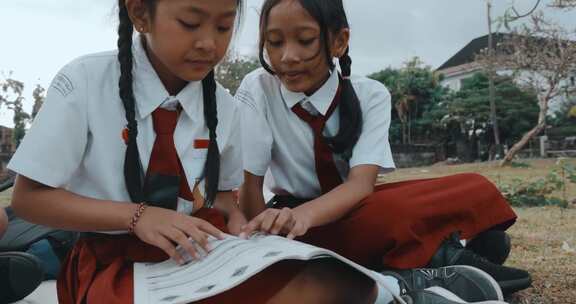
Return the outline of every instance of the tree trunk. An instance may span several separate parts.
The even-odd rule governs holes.
[[[512,161],[517,153],[524,148],[524,147],[528,142],[545,129],[546,125],[546,118],[548,110],[548,105],[550,98],[550,94],[546,94],[548,96],[540,98],[539,105],[540,111],[537,125],[532,129],[523,135],[523,137],[516,143],[513,146],[508,152],[500,164],[501,167],[509,165]]]
[[[408,141],[407,141],[410,146],[412,144],[412,140],[411,136],[412,134],[411,130],[412,124],[412,120],[409,112],[408,121],[407,126],[408,124],[407,131],[407,135]]]
[[[407,125],[405,121],[401,121],[402,131],[402,142],[403,144],[407,144]]]
[[[495,145],[494,153],[490,153],[490,160],[495,159],[502,155],[501,151],[502,147],[500,139],[500,135],[497,114],[497,108],[495,98],[495,89],[494,80],[495,76],[494,65],[494,55],[492,23],[492,2],[487,0],[487,7],[488,29],[489,34],[488,37],[488,69],[489,91],[490,116],[490,120],[492,124],[492,130],[494,138],[494,147]]]

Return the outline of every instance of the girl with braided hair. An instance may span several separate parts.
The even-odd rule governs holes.
[[[436,268],[466,265],[480,269],[494,277],[505,291],[512,292],[530,286],[530,277],[527,272],[501,265],[510,249],[504,230],[514,223],[516,215],[495,186],[478,174],[465,174],[433,179],[375,185],[378,174],[390,171],[395,167],[388,138],[391,115],[391,95],[381,83],[364,77],[352,76],[349,52],[350,29],[342,0],[265,0],[261,11],[260,28],[260,58],[263,68],[253,72],[244,79],[235,97],[240,101],[242,128],[244,183],[240,193],[240,206],[250,221],[243,229],[243,236],[258,231],[282,235],[335,251],[356,262],[372,269],[409,269],[427,267]],[[477,252],[461,246],[459,237],[453,233],[462,231],[461,239],[475,238],[487,246],[476,246]],[[275,195],[266,207],[263,192],[264,183]],[[483,259],[482,254],[494,261]]]
[[[134,262],[158,262],[171,258],[182,264],[183,258],[176,246],[181,246],[192,258],[202,258],[193,241],[209,254],[208,237],[223,238],[223,233],[238,234],[246,221],[233,199],[232,190],[239,187],[242,179],[239,121],[235,100],[214,79],[213,67],[224,57],[241,12],[242,0],[119,0],[118,50],[81,57],[68,64],[58,73],[50,87],[46,100],[32,127],[9,164],[9,168],[18,173],[12,204],[16,213],[29,221],[57,228],[83,232],[64,264],[57,284],[59,304],[128,304],[134,302],[133,267]],[[334,261],[316,260],[307,262],[285,261],[275,264],[229,291],[204,299],[201,303],[372,303],[375,296],[374,282],[362,274]]]

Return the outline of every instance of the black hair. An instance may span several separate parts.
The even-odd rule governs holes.
[[[135,99],[133,89],[133,57],[132,50],[134,26],[129,16],[124,0],[118,0],[119,14],[118,39],[118,59],[120,66],[119,93],[125,110],[127,135],[127,147],[124,166],[125,183],[131,200],[138,203],[144,200],[143,190],[144,178],[144,173],[137,147],[136,139],[138,135],[138,128],[135,116]],[[217,86],[213,70],[202,80],[204,113],[206,125],[209,131],[209,143],[207,157],[204,167],[203,173],[205,180],[205,207],[212,207],[218,190],[220,167],[220,156],[216,136],[216,131],[218,123],[217,114],[216,91]],[[143,0],[153,17],[157,0]],[[237,0],[238,6],[238,16],[237,20],[241,20],[242,6],[242,0]]]
[[[341,81],[341,101],[339,105],[339,110],[340,124],[338,132],[334,137],[325,138],[333,152],[341,155],[349,159],[361,133],[363,121],[360,103],[350,80],[352,60],[349,55],[349,48],[347,48],[344,54],[339,59],[339,64],[343,77]],[[343,29],[349,28],[349,25],[342,1],[343,0],[298,0],[301,6],[316,20],[320,27],[320,40],[323,47],[319,50],[318,55],[324,50],[327,64],[331,70],[335,69],[330,50],[330,35],[339,33]],[[270,12],[273,8],[283,0],[265,0],[261,11],[260,28],[259,57],[262,65],[270,74],[276,74],[266,61],[264,50],[266,38],[265,35]]]

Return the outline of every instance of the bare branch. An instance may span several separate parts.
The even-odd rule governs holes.
[[[511,9],[514,14],[512,17],[513,18],[508,21],[511,22],[527,17],[528,16],[529,16],[535,12],[539,6],[541,2],[541,0],[537,0],[537,1],[533,7],[527,12],[523,14],[520,14],[515,7],[516,6],[512,6]]]
[[[506,71],[511,73],[516,82],[537,93],[539,101],[540,114],[536,126],[511,149],[504,159],[504,163],[510,162],[514,156],[526,143],[530,139],[546,128],[546,117],[551,103],[560,100],[559,96],[573,96],[576,92],[576,88],[569,78],[576,75],[576,42],[570,39],[574,34],[556,24],[545,19],[541,12],[532,12],[529,22],[516,26],[509,34],[499,34],[499,41],[494,48],[492,57],[486,50],[476,58],[480,64],[488,68],[492,64],[499,71]]]
[[[563,9],[571,9],[576,8],[576,0],[554,0],[552,4],[549,6]]]

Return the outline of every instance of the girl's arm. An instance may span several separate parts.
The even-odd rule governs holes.
[[[226,191],[224,192],[219,192],[216,197],[214,205],[215,209],[223,213],[227,221],[227,225],[229,232],[234,235],[238,235],[241,231],[241,227],[245,225],[247,222],[246,218],[239,207],[237,202],[233,191]]]
[[[294,212],[301,215],[308,219],[310,223],[310,227],[315,227],[324,225],[338,220],[358,205],[363,199],[372,194],[379,170],[379,167],[375,165],[360,165],[351,169],[346,181],[331,191],[313,200],[294,208]]]
[[[250,221],[243,230],[242,236],[246,236],[255,231],[262,231],[273,234],[286,233],[288,238],[292,238],[303,235],[311,228],[321,226],[338,220],[359,204],[365,198],[373,192],[374,185],[379,171],[379,167],[375,165],[360,165],[352,168],[346,181],[331,191],[314,200],[305,203],[293,209],[285,208],[280,210],[276,209],[269,209],[262,212]],[[254,189],[250,188],[249,195],[255,195],[262,192]],[[257,207],[263,207],[263,198],[260,203],[250,202]]]
[[[247,171],[244,171],[244,182],[240,190],[240,208],[246,217],[247,219],[251,220],[257,216],[266,209],[265,201],[263,191],[264,177],[255,175]]]
[[[76,231],[103,231],[128,230],[131,219],[137,208],[137,204],[121,204],[117,202],[93,199],[78,195],[63,189],[49,187],[20,175],[16,179],[12,199],[12,207],[17,215],[31,222],[65,230]]]
[[[29,221],[65,230],[80,231],[104,231],[129,230],[131,220],[138,208],[137,204],[100,200],[84,197],[59,188],[52,188],[22,176],[18,175],[12,197],[12,205],[17,215]],[[143,241],[161,249],[170,257],[180,263],[184,261],[181,255],[177,252],[175,244],[182,246],[193,258],[197,257],[196,251],[190,240],[194,240],[208,252],[208,234],[218,238],[223,238],[222,232],[209,223],[201,219],[178,213],[172,210],[154,207],[147,207],[134,228],[134,234]]]

